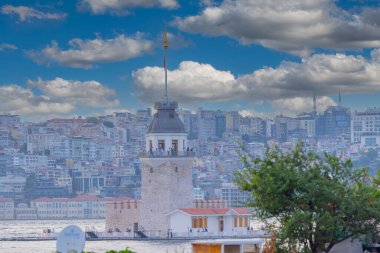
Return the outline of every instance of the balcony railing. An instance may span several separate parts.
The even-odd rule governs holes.
[[[195,157],[196,153],[196,152],[192,150],[176,151],[171,151],[158,150],[154,151],[145,151],[141,153],[140,152],[140,157],[145,158],[156,158],[175,157]]]

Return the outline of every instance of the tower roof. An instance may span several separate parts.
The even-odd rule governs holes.
[[[175,110],[178,106],[176,102],[162,102],[158,102],[154,105],[157,110],[150,125],[148,129],[148,133],[186,133],[186,131],[183,122],[179,118]]]

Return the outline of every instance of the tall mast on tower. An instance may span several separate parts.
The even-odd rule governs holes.
[[[163,45],[164,51],[164,62],[165,78],[165,89],[164,98],[164,102],[167,103],[169,102],[168,96],[167,79],[167,68],[166,57],[166,53],[168,46],[167,33],[165,29],[164,36],[164,41]]]

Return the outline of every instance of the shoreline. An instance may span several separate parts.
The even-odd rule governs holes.
[[[222,237],[190,237],[166,238],[135,238],[117,237],[113,237],[91,238],[86,238],[86,241],[168,241],[177,242],[175,241],[182,242],[186,241],[209,240],[232,239],[242,240],[243,239],[265,239],[270,238],[269,236],[255,237],[241,237],[229,236],[226,236]],[[0,238],[0,242],[3,241],[26,241],[24,242],[31,241],[52,241],[56,240],[56,237],[15,237],[11,238]]]

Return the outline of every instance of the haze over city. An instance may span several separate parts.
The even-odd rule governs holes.
[[[379,99],[379,54],[380,36],[378,16],[379,8],[377,1],[266,1],[179,1],[173,0],[151,1],[93,1],[89,0],[67,1],[8,1],[4,0],[0,10],[0,29],[4,35],[0,41],[1,73],[1,112],[6,113],[16,113],[35,121],[60,116],[93,115],[120,110],[134,110],[149,106],[161,96],[163,83],[162,39],[163,31],[167,29],[170,48],[168,55],[168,69],[170,96],[179,102],[182,108],[196,110],[199,106],[208,109],[235,110],[258,115],[279,113],[295,115],[301,111],[311,111],[313,92],[317,93],[318,110],[322,111],[329,105],[336,105],[339,91],[345,96],[344,103],[355,110],[362,110],[374,106]]]
[[[375,0],[117,0],[2,0],[0,4],[0,114],[0,220],[4,221],[0,227],[1,252],[18,252],[25,249],[50,252],[71,252],[69,246],[86,244],[85,251],[104,252],[115,247],[125,253],[178,252],[172,238],[179,240],[181,252],[203,253],[217,245],[219,251],[257,253],[276,242],[280,248],[292,247],[292,242],[299,252],[327,252],[338,247],[355,248],[343,242],[360,234],[363,240],[354,242],[361,248],[365,236],[379,235],[380,209],[380,101],[380,2]],[[289,225],[289,231],[305,231],[305,239],[280,232]],[[190,241],[199,239],[209,240],[199,244]],[[77,242],[71,237],[83,238]]]

